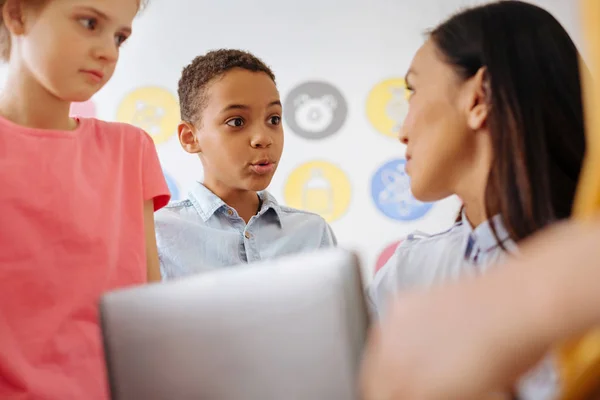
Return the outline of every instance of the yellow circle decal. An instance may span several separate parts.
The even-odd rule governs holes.
[[[350,182],[345,173],[338,167],[330,163],[322,161],[313,161],[301,165],[290,174],[284,189],[284,200],[291,207],[313,212],[322,216],[328,223],[340,218],[348,209],[351,197],[351,187]]]
[[[377,84],[370,92],[367,99],[366,110],[369,121],[380,133],[397,139],[402,124],[408,112],[408,92],[406,88],[406,84],[404,78],[391,78],[383,81]]]
[[[179,105],[176,97],[167,90],[159,87],[141,87],[130,92],[123,100],[119,106],[117,113],[117,121],[134,125],[143,129],[151,136],[156,144],[162,143],[168,140],[176,131],[180,116],[179,111]]]

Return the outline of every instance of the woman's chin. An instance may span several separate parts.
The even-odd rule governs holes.
[[[442,195],[437,191],[431,190],[431,187],[427,185],[421,185],[415,184],[415,182],[411,180],[411,190],[413,197],[417,200],[421,202],[428,203],[438,201],[449,196],[447,195]]]

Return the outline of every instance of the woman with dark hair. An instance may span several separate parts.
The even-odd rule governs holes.
[[[382,318],[391,296],[403,290],[479,274],[517,250],[519,242],[543,228],[570,215],[585,150],[584,125],[578,51],[566,31],[552,15],[537,6],[518,1],[499,1],[461,11],[431,31],[426,42],[417,52],[406,75],[410,107],[400,133],[400,141],[406,145],[406,171],[411,178],[411,190],[420,201],[434,201],[456,194],[463,202],[462,218],[449,231],[428,237],[415,237],[403,242],[389,261],[376,276],[369,293],[375,311]],[[549,358],[534,374],[523,379],[518,386],[519,398],[546,399],[556,393],[553,360]]]

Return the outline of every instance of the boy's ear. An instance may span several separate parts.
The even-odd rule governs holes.
[[[192,124],[185,121],[181,121],[178,125],[178,137],[181,145],[185,151],[192,154],[196,154],[201,152],[200,144],[198,142],[196,135],[196,130]]]
[[[2,7],[2,14],[3,22],[6,27],[12,34],[16,35],[20,35],[25,33],[25,22],[23,9],[24,5],[22,1],[16,0],[7,0]]]

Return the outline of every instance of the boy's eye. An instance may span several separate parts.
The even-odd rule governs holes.
[[[79,21],[83,27],[89,30],[93,30],[97,27],[98,21],[96,18],[80,18]]]
[[[232,118],[225,123],[228,125],[234,127],[240,127],[244,125],[244,122],[242,118]]]
[[[269,122],[274,125],[279,125],[281,122],[281,117],[279,116],[272,116],[271,118],[270,116]]]

